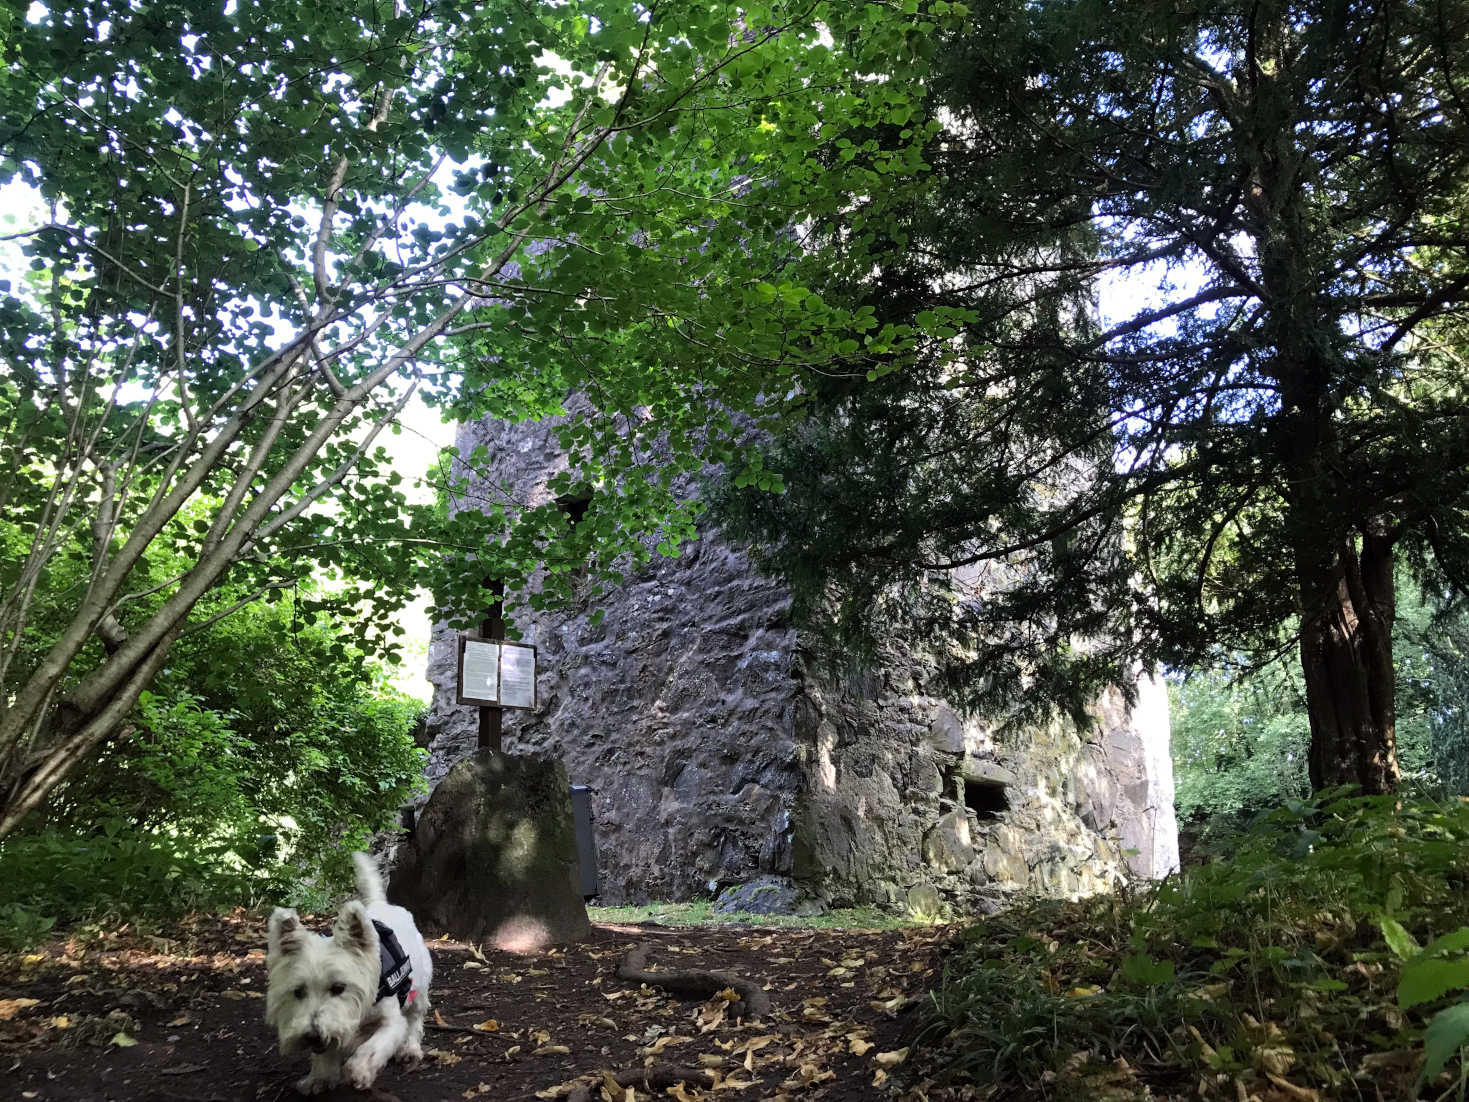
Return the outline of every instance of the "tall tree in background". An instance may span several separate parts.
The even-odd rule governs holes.
[[[567,389],[596,387],[600,422],[578,439],[579,456],[603,487],[597,530],[608,544],[631,547],[672,508],[666,484],[637,473],[655,436],[671,468],[694,465],[689,440],[789,386],[788,372],[827,360],[852,320],[776,272],[793,250],[788,228],[838,205],[844,186],[873,187],[874,169],[842,179],[809,171],[814,158],[849,125],[874,125],[910,113],[902,82],[871,80],[882,64],[916,64],[934,27],[895,9],[804,0],[574,0],[561,4],[321,0],[267,3],[93,0],[0,9],[0,182],[29,184],[49,213],[7,236],[30,266],[0,285],[0,515],[8,527],[0,576],[0,838],[121,729],[183,632],[198,628],[200,601],[229,578],[263,597],[300,573],[351,561],[367,637],[409,588],[416,547],[440,556],[450,538],[471,562],[449,591],[452,612],[484,606],[487,574],[518,585],[543,566],[543,530],[443,532],[406,504],[374,443],[420,383],[461,416],[555,413]],[[35,597],[59,562],[84,566],[65,617],[37,620]],[[150,549],[161,544],[187,565],[160,586],[142,584]],[[714,269],[714,258],[733,242],[748,275]],[[910,147],[882,164],[906,173],[922,163]],[[453,337],[482,336],[481,355],[460,356]],[[197,500],[211,501],[210,515],[188,517]],[[619,326],[648,339],[614,341]]]
[[[931,110],[945,130],[930,148],[935,188],[910,211],[873,204],[845,212],[829,232],[863,250],[886,239],[891,256],[874,278],[859,256],[842,287],[906,339],[869,342],[871,386],[831,383],[807,425],[779,441],[769,462],[791,489],[784,499],[747,505],[746,531],[792,534],[772,557],[797,583],[808,612],[834,606],[836,630],[871,635],[897,593],[923,629],[954,641],[950,656],[980,696],[1077,701],[1103,679],[1125,679],[1132,655],[1184,665],[1205,661],[1215,646],[1265,657],[1296,646],[1309,706],[1311,784],[1385,792],[1397,785],[1392,642],[1395,562],[1404,561],[1462,589],[1469,578],[1469,225],[1469,6],[1458,0],[1231,0],[1209,4],[1018,1],[978,6],[961,33],[943,43]]]

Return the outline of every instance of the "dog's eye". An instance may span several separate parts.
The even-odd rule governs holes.
[[[307,989],[305,985],[300,985],[294,991],[294,996],[299,1000],[305,999],[307,993]]]
[[[345,990],[345,984],[340,982],[331,985],[330,990],[330,994],[333,996],[339,996],[343,994]]]

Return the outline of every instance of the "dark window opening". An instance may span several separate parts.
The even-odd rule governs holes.
[[[998,819],[1000,815],[1010,809],[1010,803],[1005,785],[991,781],[966,779],[964,783],[964,799],[966,807],[975,813],[979,821],[990,821]]]
[[[563,495],[555,499],[555,505],[568,520],[568,532],[574,532],[588,512],[592,498],[590,492]],[[579,587],[588,579],[588,566],[585,560],[571,568],[570,577],[575,585]]]
[[[562,495],[555,500],[556,507],[568,518],[570,526],[574,528],[584,519],[592,500],[590,493]]]

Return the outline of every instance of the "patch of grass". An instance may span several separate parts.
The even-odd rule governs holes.
[[[840,909],[814,916],[756,914],[743,912],[720,914],[714,912],[710,900],[682,903],[652,903],[637,905],[599,907],[590,906],[586,909],[593,922],[620,924],[650,923],[667,926],[740,925],[829,929],[896,929],[930,924],[910,917],[890,914],[871,907]]]
[[[1418,1006],[1399,999],[1398,981],[1415,945],[1464,926],[1469,914],[1469,804],[1346,798],[1339,791],[1276,809],[1237,839],[1230,858],[1189,870],[1144,891],[1066,904],[1036,904],[983,920],[964,933],[939,988],[933,991],[916,1041],[931,1097],[1110,1099],[1114,1102],[1163,1096],[1226,1100],[1253,1098],[1454,1098],[1464,1070],[1456,1045],[1445,1070],[1419,1082],[1425,1028],[1436,1012],[1463,996],[1444,989]],[[1394,953],[1383,930],[1403,931]]]

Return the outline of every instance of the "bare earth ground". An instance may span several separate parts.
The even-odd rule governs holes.
[[[486,1102],[563,1097],[580,1081],[593,1086],[591,1099],[630,1102],[652,1097],[821,1100],[891,1099],[904,1056],[905,1010],[929,988],[946,931],[941,928],[875,931],[724,926],[684,927],[599,925],[588,942],[535,957],[518,957],[448,940],[431,941],[435,971],[427,1060],[413,1069],[390,1063],[371,1092],[334,1091],[326,1102],[433,1102],[483,1098]],[[291,1102],[307,1058],[280,1056],[263,1021],[263,924],[257,917],[237,914],[186,921],[160,937],[127,930],[85,943],[57,941],[40,952],[0,957],[0,1099],[154,1102]],[[686,1000],[618,979],[612,973],[629,948],[652,944],[652,970],[719,969],[764,985],[774,1006],[767,1020],[731,1021],[726,999]],[[648,1064],[709,1069],[713,1084],[687,1084],[653,1094],[603,1087],[602,1071],[628,1071]],[[326,919],[309,923],[325,932]]]

